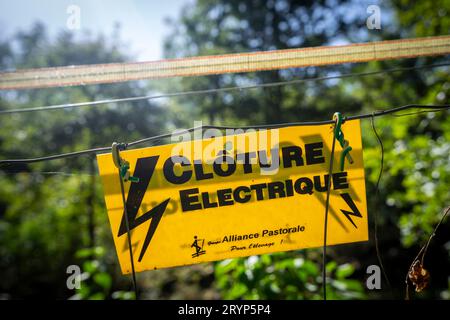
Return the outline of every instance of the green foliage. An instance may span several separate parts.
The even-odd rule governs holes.
[[[215,273],[217,280],[216,284],[221,290],[225,299],[299,299],[303,300],[322,299],[321,286],[321,271],[316,262],[308,259],[305,252],[290,252],[286,253],[278,253],[269,255],[253,256],[243,259],[226,260],[216,264]],[[354,267],[350,264],[343,264],[338,266],[336,262],[332,261],[327,264],[327,287],[329,299],[344,299],[365,298],[364,290],[360,281],[348,278],[354,273]]]
[[[76,252],[75,257],[81,259],[82,263],[82,271],[80,288],[76,290],[76,294],[71,297],[72,300],[102,300],[107,299],[134,300],[135,296],[134,292],[126,291],[112,291],[113,280],[111,276],[111,270],[108,270],[108,267],[104,260],[105,254],[105,248],[101,247],[95,247],[93,248],[89,248],[81,249]]]
[[[6,293],[7,297],[24,298],[44,295],[49,298],[64,298],[73,294],[65,288],[66,268],[80,259],[76,254],[79,248],[94,247],[98,244],[105,247],[107,254],[104,260],[116,264],[116,258],[94,156],[25,165],[4,167],[0,172],[0,272],[5,280],[0,282],[0,293]],[[165,131],[166,113],[160,108],[146,101],[130,104],[112,105],[48,112],[27,113],[0,117],[0,140],[1,158],[25,158],[67,152],[112,144],[113,141],[126,142]],[[13,39],[0,39],[0,69],[115,62],[125,61],[130,59],[120,51],[124,49],[118,39],[107,40],[103,37],[86,37],[76,40],[69,32],[62,32],[56,39],[50,40],[43,24],[36,24],[31,30],[18,33]],[[124,97],[149,94],[147,89],[136,83],[112,84],[114,85],[30,90],[0,93],[0,109],[17,108],[96,100],[115,97]],[[94,261],[86,261],[83,266],[91,276],[92,285],[79,294],[84,298],[108,298],[107,290],[127,288],[119,281],[114,281],[118,274],[116,268],[108,268],[109,274]],[[125,293],[116,297],[129,297]],[[113,285],[119,288],[107,288]]]

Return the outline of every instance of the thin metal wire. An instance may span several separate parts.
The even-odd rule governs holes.
[[[336,123],[333,129],[333,138],[330,159],[328,178],[326,200],[325,209],[324,232],[323,252],[322,259],[322,271],[323,293],[323,300],[327,300],[326,288],[327,284],[326,275],[326,269],[327,239],[328,219],[329,203],[331,191],[331,182],[332,178],[333,166],[335,147],[336,135],[335,129]]]
[[[127,239],[129,250],[130,258],[132,273],[132,278],[133,286],[135,294],[135,299],[138,300],[138,293],[136,277],[134,262],[133,255],[133,251],[132,247],[130,230],[129,225],[129,218],[127,209],[126,204],[125,193],[123,181],[120,171],[120,168],[118,168],[118,177],[120,181],[121,195],[122,196],[123,208],[125,216],[125,224],[127,232]],[[117,154],[117,159],[120,159],[118,147],[115,150]]]
[[[139,145],[145,143],[178,136],[187,132],[193,132],[194,130],[209,129],[217,129],[221,130],[232,129],[240,129],[244,130],[251,129],[270,129],[294,126],[323,125],[335,123],[332,120],[324,120],[326,121],[303,122],[294,122],[268,125],[248,126],[215,126],[207,125],[200,127],[195,127],[181,131],[154,136],[135,141],[127,144],[128,147]],[[35,158],[21,159],[10,159],[0,160],[0,165],[10,165],[20,163],[34,163],[81,156],[111,151],[111,147],[100,147],[79,151],[54,155]],[[374,117],[383,116],[410,109],[436,109],[433,111],[442,111],[450,109],[450,105],[426,105],[413,104],[367,114],[357,115],[346,117],[345,120],[364,119],[374,116]]]
[[[395,114],[390,115],[394,117],[399,117],[415,115],[425,113],[431,113],[440,111],[442,111],[438,109],[434,110],[433,109],[431,110],[425,110],[414,112],[409,113]]]
[[[37,175],[41,175],[60,176],[88,176],[92,177],[93,176],[98,176],[86,173],[81,172],[77,173],[76,172],[72,173],[71,172],[55,171],[31,171],[23,170],[21,171],[3,172],[3,174],[12,175],[26,173],[24,174]]]
[[[239,86],[201,90],[180,92],[171,93],[156,95],[150,95],[134,97],[110,99],[101,100],[88,102],[72,103],[56,105],[37,107],[14,109],[4,110],[0,110],[0,115],[43,111],[58,110],[70,108],[76,108],[88,106],[95,106],[113,103],[129,102],[145,100],[151,100],[165,98],[185,96],[228,92],[238,90],[264,88],[298,84],[306,82],[313,82],[344,78],[353,77],[359,77],[407,71],[441,67],[446,66],[450,66],[450,62],[412,67],[394,68],[368,72],[343,74],[334,76],[300,79],[285,81],[259,84],[244,86]]]
[[[378,232],[379,214],[379,210],[374,210],[374,232],[375,248],[378,261],[384,277],[389,288],[391,288],[391,284],[388,277],[383,264],[381,254],[379,248]],[[381,139],[375,127],[374,116],[371,119],[371,125],[374,133],[378,141],[380,148],[381,154],[380,165],[380,169],[375,189],[375,194],[374,199],[376,205],[379,200],[379,186],[383,172],[384,166],[384,147]]]
[[[14,175],[20,173],[50,175],[73,176],[92,176],[91,174],[83,172],[75,172],[49,171],[28,171],[25,170],[21,171],[4,172],[4,174]],[[374,132],[376,136],[381,149],[381,167],[376,186],[376,197],[379,191],[379,186],[381,175],[383,171],[384,155],[384,151],[383,144],[375,128]],[[450,106],[442,106],[445,108],[437,109],[425,110],[414,112],[405,113],[399,114],[391,114],[391,116],[396,117],[410,116],[418,114],[443,111],[450,108]],[[128,146],[132,146],[140,144],[149,141],[148,138],[133,142],[128,144]],[[6,163],[6,161],[14,161],[12,160],[0,160],[0,165],[2,164],[6,166],[13,163]],[[93,150],[99,150],[99,152],[108,151],[107,148],[98,148]],[[203,129],[218,128],[217,126],[203,126]],[[375,238],[377,238],[377,223],[375,220]],[[151,143],[163,139],[152,139],[155,137],[151,137]],[[80,152],[72,152],[71,155],[77,156]],[[384,275],[385,273],[383,265],[382,267],[381,259],[378,259],[383,270]],[[390,287],[391,286],[388,278],[385,276],[386,281]],[[197,128],[191,128],[193,129],[188,129],[188,131],[192,131]],[[317,123],[314,122],[309,122],[313,125]],[[371,115],[377,116],[377,114],[373,113]],[[168,138],[165,134],[163,138]],[[377,240],[375,240],[376,245],[378,245]],[[371,121],[373,121],[373,117],[371,117]],[[372,130],[374,127],[372,123]],[[245,128],[244,126],[239,128]],[[377,214],[375,212],[375,217]],[[53,156],[52,159],[48,160],[53,160]],[[41,161],[39,157],[39,161]]]

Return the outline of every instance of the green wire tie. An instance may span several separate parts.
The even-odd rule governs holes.
[[[124,144],[119,144],[115,142],[112,145],[112,152],[114,164],[119,168],[119,172],[120,176],[125,182],[129,181],[133,183],[135,183],[139,182],[139,178],[131,176],[129,171],[130,167],[129,162],[125,160],[120,157],[119,152],[120,150],[124,150],[127,146]]]
[[[335,137],[339,142],[343,150],[341,154],[340,161],[340,171],[344,171],[345,158],[347,158],[350,164],[353,164],[353,160],[349,152],[353,149],[352,148],[349,144],[348,140],[344,140],[344,134],[342,131],[341,127],[344,122],[344,118],[341,113],[337,112],[333,114],[333,120],[336,122],[334,130]]]
[[[131,183],[135,183],[139,182],[139,178],[138,177],[130,176],[129,169],[130,167],[128,162],[127,161],[123,161],[121,166],[120,169],[120,174],[122,178],[125,181],[130,181]]]

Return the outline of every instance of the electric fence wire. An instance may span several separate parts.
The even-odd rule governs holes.
[[[94,175],[86,172],[75,172],[53,171],[40,171],[16,170],[11,170],[11,169],[6,172],[2,174],[13,175],[19,173],[26,173],[34,175],[42,175],[46,176],[46,175],[50,176],[54,175],[58,176],[68,176],[66,177],[75,176],[92,176]],[[432,113],[442,111],[447,109],[432,109],[400,114],[389,114],[392,116],[397,117],[401,117],[414,115],[426,113]],[[381,165],[381,169],[376,188],[378,193],[379,181],[381,178],[384,154],[384,149],[382,143],[381,138],[377,140],[379,142],[382,154]],[[163,138],[158,140],[152,140],[153,143],[163,141]],[[386,279],[388,284],[390,280]],[[376,129],[374,132],[377,135]],[[373,118],[370,119],[373,120]],[[1,159],[0,162],[1,165]]]
[[[178,136],[190,132],[197,130],[213,129],[224,130],[231,129],[235,130],[240,129],[244,130],[251,129],[272,129],[296,126],[318,125],[333,124],[334,120],[326,120],[324,121],[300,122],[293,122],[267,125],[247,126],[220,126],[206,125],[199,127],[195,127],[184,130],[180,130],[176,132],[163,134],[145,138],[135,141],[126,144],[127,148],[147,143]],[[102,147],[53,155],[34,158],[22,159],[8,159],[0,160],[0,165],[25,164],[68,158],[70,158],[106,152],[110,152],[112,147],[108,146],[109,147]],[[391,115],[401,111],[413,109],[427,109],[431,112],[443,111],[450,109],[450,105],[431,105],[412,104],[365,114],[349,116],[344,118],[345,121],[357,119],[365,119],[373,117],[377,117]]]
[[[70,177],[74,176],[78,177],[83,176],[87,177],[98,176],[96,175],[83,172],[74,172],[54,171],[23,171],[25,170],[19,171],[20,170],[16,171],[9,171],[4,173],[8,175],[13,175],[19,173],[27,173],[33,175],[54,176],[63,176]]]

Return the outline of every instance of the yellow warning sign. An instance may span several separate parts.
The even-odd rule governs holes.
[[[339,160],[341,149],[336,142],[333,175],[329,177],[328,172],[333,135],[331,125],[297,126],[266,130],[241,130],[223,133],[217,130],[190,132],[179,132],[173,136],[173,144],[123,151],[119,155],[130,163],[130,174],[140,181],[134,182],[125,182],[125,195],[134,261],[136,271],[155,269],[275,252],[323,246],[324,232],[324,211],[328,183],[331,178],[330,204],[328,224],[327,244],[331,245],[368,240],[368,225],[360,121],[353,120],[343,123],[342,130],[351,147],[352,164],[346,163],[344,171],[340,171]],[[115,245],[123,274],[132,272],[128,245],[126,224],[118,172],[111,154],[102,154],[97,157],[105,195],[105,200]]]

